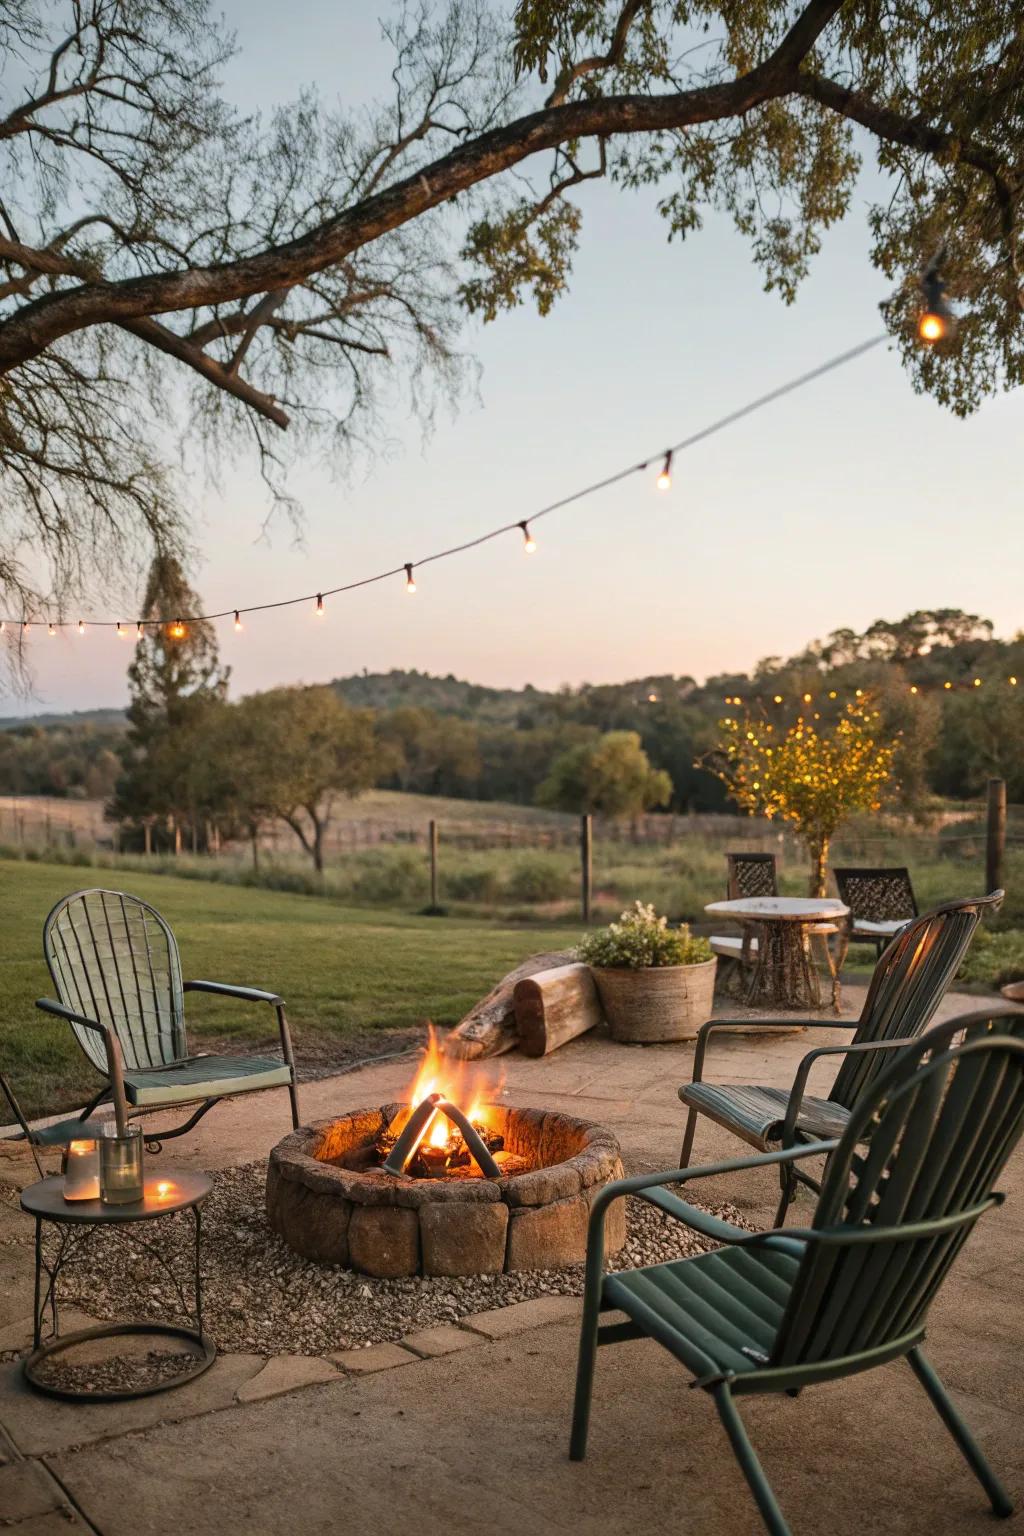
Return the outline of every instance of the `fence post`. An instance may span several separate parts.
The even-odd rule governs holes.
[[[438,847],[439,843],[438,822],[432,818],[429,822],[429,834],[428,838],[429,846],[430,874],[430,905],[432,909],[436,909],[438,905]]]
[[[1001,887],[1006,833],[1006,781],[999,778],[989,778],[987,788],[986,861],[986,893]]]
[[[581,910],[583,923],[589,924],[591,917],[592,889],[592,816],[584,813],[580,820],[581,893]]]

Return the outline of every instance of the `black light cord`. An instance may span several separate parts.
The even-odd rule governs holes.
[[[559,511],[647,469],[660,458],[669,467],[673,457],[774,402],[860,357],[888,339],[888,332],[873,337],[767,392],[660,452],[591,483],[531,513],[526,519],[517,519],[464,542],[363,578],[305,595],[270,602],[230,608],[211,613],[176,616],[175,623],[209,622],[232,617],[238,625],[238,616],[315,602],[321,611],[324,598],[339,595],[403,575],[410,579],[414,569],[469,551]],[[115,620],[27,620],[6,618],[0,624],[27,629],[35,622],[46,624],[50,633],[59,628],[110,628],[126,633],[131,627],[162,628],[166,621],[149,619]]]

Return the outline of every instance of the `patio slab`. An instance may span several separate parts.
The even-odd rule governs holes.
[[[575,1303],[559,1298],[461,1320],[475,1347],[424,1359],[394,1344],[285,1367],[256,1356],[223,1356],[206,1376],[171,1394],[122,1405],[73,1407],[29,1394],[13,1364],[0,1368],[0,1421],[15,1468],[44,1461],[90,1528],[109,1536],[161,1536],[180,1527],[201,1536],[247,1531],[257,1536],[336,1536],[412,1528],[423,1536],[619,1535],[647,1528],[694,1536],[763,1536],[711,1404],[666,1353],[647,1341],[624,1344],[599,1356],[590,1456],[582,1466],[568,1463],[566,1446],[575,1360]],[[899,1362],[868,1375],[807,1390],[798,1398],[743,1401],[742,1412],[795,1531],[851,1536],[897,1529],[911,1536],[978,1536],[994,1528],[983,1496],[907,1367]],[[932,1312],[929,1351],[1013,1496],[1024,1500],[1024,1399],[1017,1369],[1024,1332],[1019,1301],[1024,1275],[1024,1150],[1017,1151],[1001,1182],[1009,1204],[981,1221]],[[546,1061],[502,1058],[507,1101],[563,1110],[610,1125],[633,1163],[652,1168],[675,1164],[684,1120],[675,1090],[692,1074],[693,1045],[624,1048],[605,1040],[581,1039]],[[215,1169],[263,1156],[288,1128],[285,1096],[267,1094],[219,1107],[187,1142],[169,1147],[166,1160]],[[849,1037],[840,1030],[771,1037],[731,1036],[712,1046],[710,1075],[738,1081],[790,1082],[797,1062],[811,1047]],[[303,1086],[303,1111],[308,1119],[394,1097],[410,1079],[411,1062],[399,1060]],[[695,1198],[733,1201],[749,1219],[770,1223],[778,1184],[768,1172],[726,1176],[692,1186]],[[19,1243],[2,1250],[10,1280],[25,1293],[10,1299],[8,1317],[16,1324],[30,1307],[28,1251]],[[703,1163],[737,1155],[744,1149],[706,1120],[699,1127],[697,1153]],[[17,1536],[75,1530],[55,1508],[20,1521]],[[953,995],[940,1016],[977,1009],[978,998]],[[257,1384],[262,1373],[279,1394],[263,1398]],[[23,1218],[4,1208],[7,1236]]]

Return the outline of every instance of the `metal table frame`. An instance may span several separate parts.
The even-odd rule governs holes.
[[[65,1202],[63,1176],[50,1176],[24,1189],[20,1207],[35,1219],[35,1261],[32,1352],[22,1361],[24,1378],[35,1389],[49,1396],[72,1401],[112,1402],[147,1396],[178,1387],[204,1373],[216,1359],[216,1346],[202,1329],[201,1236],[201,1206],[212,1186],[207,1175],[166,1168],[147,1178],[143,1200],[125,1205],[103,1205],[99,1199]],[[155,1260],[169,1277],[187,1321],[181,1324],[144,1320],[104,1323],[63,1335],[59,1334],[58,1282],[62,1271],[101,1226],[118,1226],[123,1236]],[[141,1387],[95,1390],[56,1386],[38,1373],[43,1362],[85,1341],[133,1335],[151,1335],[175,1339],[196,1346],[196,1364],[174,1376]],[[191,1297],[160,1248],[135,1229],[136,1225],[187,1210],[192,1213],[194,1233]],[[51,1261],[43,1252],[43,1223],[53,1225],[58,1231],[57,1250]],[[157,1184],[166,1181],[173,1186],[170,1195],[157,1195]],[[51,1325],[50,1337],[43,1341],[44,1319],[49,1309]]]

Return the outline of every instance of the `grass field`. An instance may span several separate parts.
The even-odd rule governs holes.
[[[341,1059],[343,1051],[371,1054],[381,1035],[411,1030],[427,1019],[451,1025],[503,974],[532,951],[570,944],[580,937],[577,927],[546,928],[542,936],[526,929],[480,921],[364,911],[304,896],[120,871],[116,885],[155,904],[178,935],[185,977],[211,978],[277,990],[286,998],[300,1064],[303,1050],[320,1059]],[[82,1102],[96,1076],[67,1027],[35,1010],[34,999],[52,992],[41,949],[42,924],[47,911],[63,895],[88,882],[81,871],[54,864],[2,860],[0,864],[0,1058],[28,1112],[39,1115]],[[190,1035],[205,1048],[230,1037],[256,1045],[277,1039],[272,1011],[208,998],[190,997]]]

